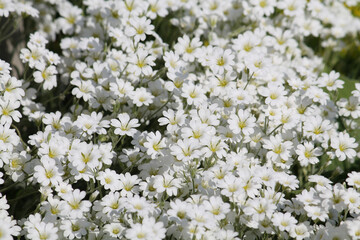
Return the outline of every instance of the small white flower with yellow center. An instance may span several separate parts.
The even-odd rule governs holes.
[[[120,238],[122,234],[125,229],[120,223],[109,223],[111,224],[106,224],[104,227],[104,231],[112,237],[115,238]]]
[[[89,211],[91,206],[91,205],[90,201],[84,200],[86,193],[85,191],[81,191],[78,189],[73,190],[75,191],[70,191],[64,194],[62,197],[65,201],[63,202],[62,211],[62,215],[68,216],[71,218],[82,218],[84,213]]]
[[[115,131],[114,132],[115,134],[123,136],[124,135],[133,136],[137,131],[135,128],[140,126],[139,122],[138,124],[138,119],[130,119],[130,116],[126,113],[123,113],[119,114],[117,119],[112,119],[111,122],[111,126],[115,127]]]
[[[121,194],[121,196],[126,196],[130,197],[134,195],[132,194],[137,194],[139,189],[138,184],[141,180],[136,176],[138,175],[132,175],[129,173],[124,174],[120,174],[119,176],[120,182],[120,189],[122,189]]]
[[[133,17],[129,19],[129,26],[125,30],[125,34],[130,37],[134,37],[135,42],[144,41],[146,37],[146,35],[149,35],[153,33],[154,27],[151,23],[150,19],[148,19],[145,17],[137,18],[139,17]]]
[[[129,95],[131,96],[129,96],[132,100],[134,104],[138,107],[144,106],[142,105],[148,106],[153,103],[154,96],[145,88],[143,87],[139,87],[141,88],[138,88]]]
[[[211,136],[204,139],[202,142],[205,146],[205,148],[203,148],[204,157],[209,157],[213,155],[215,155],[219,158],[221,158],[225,156],[227,152],[228,148],[228,145],[219,137],[215,136]]]
[[[21,117],[21,113],[19,111],[15,110],[20,107],[20,102],[16,100],[10,100],[6,101],[0,100],[0,120],[1,124],[5,124],[7,123],[11,124],[14,119],[15,122],[19,122]]]
[[[278,212],[273,214],[272,221],[274,225],[274,226],[278,227],[280,231],[289,231],[296,225],[297,221],[289,212],[284,213]]]
[[[232,66],[234,63],[233,59],[235,58],[235,57],[230,49],[227,49],[225,50],[221,48],[215,48],[213,52],[209,62],[210,68],[214,73],[223,74],[226,69],[226,71],[230,71],[232,70]]]
[[[146,76],[150,76],[153,72],[152,66],[156,65],[155,64],[155,57],[151,55],[149,55],[149,51],[148,51],[144,49],[138,49],[135,54],[133,54],[129,61],[131,63],[128,67],[129,72],[133,72],[136,76],[140,76],[142,74]]]
[[[63,175],[62,167],[59,167],[56,163],[54,159],[50,158],[47,156],[43,156],[40,161],[42,163],[34,167],[34,177],[42,186],[56,185],[63,181],[61,176]]]
[[[348,174],[348,179],[347,177],[346,181],[349,186],[355,186],[356,188],[360,188],[360,172],[352,171],[352,172]]]
[[[263,139],[264,144],[263,147],[264,148],[269,150],[266,155],[267,158],[272,160],[273,161],[279,160],[280,159],[284,161],[286,161],[290,159],[291,155],[291,151],[293,147],[293,143],[290,141],[284,141],[281,136],[279,134],[275,136],[270,136],[270,139]]]
[[[344,133],[340,132],[338,136],[332,136],[331,139],[331,147],[335,150],[335,154],[337,158],[341,161],[343,161],[347,158],[352,159],[356,156],[356,152],[353,148],[357,148],[358,144],[354,138],[350,137],[348,133]]]
[[[249,110],[245,110],[239,109],[237,113],[235,114],[236,113],[231,114],[229,120],[228,118],[229,127],[233,132],[235,134],[249,135],[255,132],[254,128],[256,125],[256,118],[251,114]]]
[[[47,90],[51,90],[53,88],[57,86],[57,82],[56,77],[57,72],[56,67],[52,65],[48,66],[47,66],[43,63],[39,63],[41,64],[37,64],[35,67],[38,71],[33,72],[34,80],[37,83],[43,83],[43,89]]]
[[[154,159],[160,155],[162,156],[164,155],[162,151],[166,146],[165,139],[161,137],[161,133],[158,131],[154,134],[153,132],[149,133],[149,134],[146,138],[147,141],[144,143],[144,147],[148,148],[147,149],[147,154],[153,159]]]
[[[309,162],[311,164],[315,164],[319,162],[318,156],[321,156],[322,154],[321,149],[318,147],[315,148],[312,142],[304,142],[304,144],[299,144],[297,147],[296,151],[295,151],[298,156],[298,161],[299,161],[301,166],[308,166]]]
[[[110,191],[116,191],[121,189],[120,186],[120,178],[119,174],[116,173],[116,171],[108,169],[104,169],[106,170],[99,172],[99,175],[97,176],[97,180],[99,180],[101,185],[103,185],[105,189],[110,189]]]

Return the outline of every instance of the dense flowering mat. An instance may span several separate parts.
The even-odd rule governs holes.
[[[325,53],[340,51],[350,42],[356,43],[360,25],[357,0],[78,0],[0,0],[0,39],[5,46],[23,44],[18,51],[4,47],[2,51],[13,55],[0,63],[0,239],[181,239],[187,240],[278,239],[360,239],[360,157],[359,150],[360,84],[356,84],[348,98],[338,95],[344,84],[339,72],[324,68]]]

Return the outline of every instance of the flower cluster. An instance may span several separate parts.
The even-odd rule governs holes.
[[[23,14],[31,16],[35,26],[24,48],[19,53],[24,69],[18,77],[13,77],[11,64],[0,60],[0,239],[11,239],[16,236],[31,239],[245,239],[283,238],[288,239],[360,239],[360,172],[348,170],[360,161],[357,131],[360,115],[360,83],[356,85],[349,98],[338,97],[338,91],[345,85],[337,71],[323,72],[324,63],[307,44],[309,38],[318,38],[321,47],[340,50],[346,38],[354,37],[360,29],[360,19],[350,14],[357,1],[283,0],[195,0],[126,0],[40,1],[0,0],[0,16],[4,18]]]

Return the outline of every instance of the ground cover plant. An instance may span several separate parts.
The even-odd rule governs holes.
[[[358,66],[360,18],[358,0],[75,0],[0,0],[0,198],[0,239],[183,239],[187,240],[278,239],[360,239],[360,150],[359,146],[360,84],[355,81],[359,76]]]

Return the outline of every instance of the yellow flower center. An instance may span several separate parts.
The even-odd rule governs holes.
[[[283,150],[282,149],[281,145],[277,146],[276,146],[273,151],[274,153],[278,154],[282,153]]]
[[[145,234],[141,232],[142,233],[138,233],[137,235],[137,239],[138,238],[140,239],[145,238]]]
[[[248,43],[249,44],[245,44],[243,48],[245,51],[250,52],[251,51],[253,47]]]
[[[105,178],[105,180],[106,184],[110,184],[112,182],[111,179],[112,178]]]
[[[77,201],[72,201],[74,202],[68,202],[68,203],[72,209],[77,210],[75,209],[79,209],[80,205],[81,204]]]
[[[313,157],[312,156],[312,151],[305,150],[304,156],[307,158]]]
[[[260,3],[260,7],[264,8],[268,5],[267,4],[266,0],[261,0],[263,1],[260,1],[259,5]]]
[[[217,60],[217,65],[219,66],[223,66],[225,63],[223,57],[221,57],[221,58]]]
[[[118,209],[119,205],[118,202],[115,202],[113,203],[109,206],[113,209]]]
[[[246,121],[239,121],[238,125],[240,129],[241,128],[242,129],[246,127],[247,126]]]
[[[177,217],[179,217],[181,219],[185,218],[186,214],[186,213],[182,211],[178,211],[180,212],[177,212]]]
[[[137,28],[136,29],[137,34],[141,35],[142,34],[144,33],[144,29],[141,27]]]
[[[345,144],[339,144],[339,150],[341,151],[345,151],[347,148]]]
[[[317,135],[323,133],[323,129],[322,131],[321,127],[316,127],[315,129],[314,127],[313,133]]]
[[[45,176],[49,179],[53,177],[54,175],[52,168],[51,170],[47,171],[46,169],[45,172]]]
[[[51,210],[51,213],[55,215],[55,214],[59,213],[59,209],[55,207],[51,207],[50,212]]]
[[[72,231],[75,232],[80,230],[80,227],[78,225],[74,224],[72,224]]]
[[[193,52],[194,48],[190,47],[192,46],[187,46],[189,47],[186,47],[185,51],[190,54],[191,53]]]
[[[75,16],[70,15],[70,16],[65,19],[69,22],[67,23],[70,23],[71,25],[75,24],[76,19]]]

